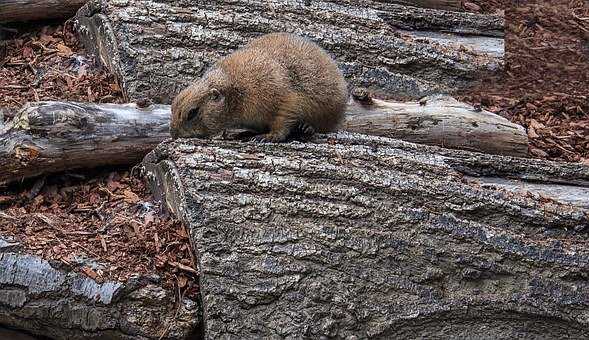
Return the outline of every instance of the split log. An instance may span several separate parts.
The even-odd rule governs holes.
[[[358,2],[343,0],[290,1],[280,0],[196,1],[139,1],[92,0],[78,12],[75,22],[86,48],[94,54],[117,76],[128,99],[132,101],[149,100],[156,103],[169,103],[179,91],[204,73],[214,61],[238,48],[259,35],[272,32],[290,32],[305,36],[319,44],[334,56],[351,86],[368,88],[379,97],[401,99],[418,98],[435,93],[449,93],[469,86],[484,76],[502,70],[504,47],[503,31],[504,17],[405,6],[382,0],[370,0]]]
[[[19,22],[39,20],[56,19],[68,18],[74,16],[79,8],[85,4],[88,0],[4,0],[0,2],[0,23],[13,22]]]
[[[128,105],[39,102],[26,105],[3,133],[0,125],[0,185],[48,173],[110,165],[135,165],[160,142],[169,137],[169,106],[161,105],[140,109],[133,104]],[[417,103],[398,103],[373,100],[369,106],[352,101],[348,109],[347,121],[342,128],[348,131],[397,138],[409,141],[484,152],[520,156],[527,156],[527,135],[521,126],[512,123],[501,117],[485,111],[477,112],[471,107],[448,97],[433,97],[423,106]]]
[[[589,338],[589,249],[587,245],[589,209],[564,203],[565,197],[540,196],[536,193],[511,192],[485,185],[464,175],[480,179],[499,178],[511,182],[533,180],[539,185],[561,182],[576,183],[577,189],[589,193],[589,167],[495,156],[423,146],[377,137],[341,133],[310,143],[260,144],[219,141],[184,140],[164,142],[144,159],[144,172],[169,208],[186,223],[198,257],[206,339],[300,338],[365,339],[439,338],[444,339],[482,338],[487,339]]]
[[[59,265],[19,251],[18,244],[0,239],[0,324],[5,326],[56,339],[72,340],[93,339],[184,339],[191,335],[198,326],[201,319],[199,305],[186,297],[176,303],[174,291],[166,290],[159,285],[156,278],[144,278],[136,277],[124,283],[112,282],[99,283],[87,277],[67,269]]]

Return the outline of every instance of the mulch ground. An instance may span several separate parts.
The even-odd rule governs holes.
[[[504,75],[483,81],[481,85],[462,95],[462,100],[480,105],[484,108],[501,115],[526,128],[530,141],[530,153],[532,157],[561,161],[589,163],[589,0],[545,0],[541,1],[496,2],[506,9],[506,67]],[[485,8],[487,1],[473,1]]]
[[[192,296],[196,291],[196,269],[186,230],[182,224],[172,219],[151,196],[142,180],[132,176],[128,170],[90,171],[64,174],[14,187],[0,194],[0,236],[9,236],[18,241],[30,252],[44,258],[62,262],[98,281],[113,280],[124,282],[133,273],[148,275],[157,274],[163,279],[164,287],[178,286],[185,295]]]
[[[197,292],[194,257],[191,253],[186,232],[182,225],[166,215],[152,198],[142,181],[130,175],[128,170],[81,171],[51,177],[44,181],[25,183],[0,192],[0,235],[16,237],[30,252],[67,264],[100,281],[109,279],[123,281],[133,273],[161,275],[164,286],[177,286],[188,296]],[[505,14],[506,18],[506,71],[504,75],[484,80],[480,86],[462,94],[461,99],[502,115],[526,128],[531,141],[530,152],[533,157],[572,162],[589,162],[589,2],[581,0],[557,1],[534,1],[473,0],[465,2],[466,10],[473,12]],[[17,33],[4,29],[1,33],[9,35],[0,64],[0,108],[7,108],[10,113],[29,100],[66,100],[100,102],[123,102],[120,89],[113,77],[85,55],[69,24],[29,28]]]
[[[18,32],[15,28],[7,27],[0,27],[0,32],[4,37],[5,41],[0,50],[0,108],[4,108],[8,116],[28,101],[52,100],[92,102],[123,102],[122,93],[114,77],[107,72],[97,63],[86,55],[73,31],[72,24],[69,22],[59,25],[19,27]],[[3,39],[0,35],[0,44]]]

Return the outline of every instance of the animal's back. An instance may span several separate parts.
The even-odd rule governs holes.
[[[331,57],[322,49],[314,43],[308,40],[298,36],[286,33],[274,33],[260,37],[244,47],[258,50],[261,53],[272,56],[289,72],[289,76],[295,87],[301,87],[301,90],[314,94],[325,92],[332,92],[339,90],[347,91],[347,86],[339,70]],[[340,88],[332,89],[335,83]]]
[[[243,52],[259,56],[263,59],[269,59],[278,63],[285,72],[288,83],[288,89],[297,92],[302,111],[300,112],[310,124],[314,127],[317,132],[325,132],[332,131],[343,118],[343,114],[347,101],[347,84],[332,58],[322,49],[311,41],[292,34],[284,33],[275,33],[265,35],[254,40],[244,47]]]

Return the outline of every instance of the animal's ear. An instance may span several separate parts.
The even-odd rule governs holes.
[[[212,101],[218,102],[223,100],[224,98],[220,91],[218,89],[214,88],[213,87],[210,91],[210,97]]]

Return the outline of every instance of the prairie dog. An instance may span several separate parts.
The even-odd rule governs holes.
[[[244,47],[217,62],[203,77],[179,93],[172,103],[171,133],[173,138],[184,137],[206,137],[217,134],[226,129],[246,129],[255,135],[254,139],[261,141],[282,142],[294,137],[311,135],[316,132],[323,133],[335,130],[343,118],[348,98],[347,84],[333,59],[321,48],[309,40],[288,33],[275,33],[262,36],[252,41]]]

